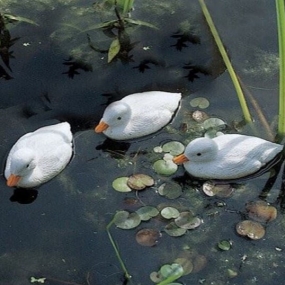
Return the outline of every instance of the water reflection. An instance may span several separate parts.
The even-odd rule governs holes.
[[[35,189],[28,189],[16,188],[18,189],[14,189],[14,192],[10,199],[11,202],[17,202],[20,204],[29,204],[35,201],[38,195],[38,191]]]

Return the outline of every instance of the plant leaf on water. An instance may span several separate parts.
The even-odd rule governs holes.
[[[155,207],[151,206],[145,206],[140,208],[135,212],[140,216],[140,217],[142,221],[147,221],[156,216],[160,213],[159,212]]]
[[[119,211],[115,214],[114,221],[115,225],[119,228],[124,229],[132,229],[136,227],[140,224],[141,220],[139,215],[135,212],[134,213],[130,213],[126,211]]]
[[[116,178],[112,183],[112,187],[117,191],[122,192],[129,192],[133,190],[127,185],[127,180],[128,182],[129,177],[118,177],[120,178]]]
[[[108,53],[108,63],[110,63],[116,56],[119,52],[121,47],[120,42],[118,38],[115,38],[112,42],[109,48]]]
[[[176,208],[172,207],[166,207],[161,210],[161,216],[165,218],[166,219],[170,219],[179,217],[179,212]]]

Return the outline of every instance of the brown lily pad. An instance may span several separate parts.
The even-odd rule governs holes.
[[[258,222],[269,222],[277,218],[277,210],[275,207],[271,206],[267,203],[264,201],[257,201],[255,202],[251,202],[247,203],[246,208],[247,213],[250,218]]]
[[[135,190],[141,190],[145,189],[145,188],[153,185],[154,183],[154,179],[151,177],[147,175],[143,174],[135,174],[131,176],[130,176],[127,182],[127,185],[131,188]]]
[[[250,238],[255,240],[260,239],[265,235],[265,230],[263,226],[259,223],[254,221],[249,220],[245,220],[241,222],[239,222],[236,226],[236,232],[242,236],[246,236]]]
[[[139,231],[138,231],[136,235],[136,240],[139,244],[143,246],[147,246],[151,247],[156,245],[159,239],[162,235],[161,235],[160,231],[159,231],[155,229],[143,229]]]

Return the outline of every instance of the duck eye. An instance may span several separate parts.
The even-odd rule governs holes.
[[[201,156],[201,153],[197,153],[197,156]]]
[[[121,120],[121,117],[118,117],[117,120]]]
[[[26,168],[29,168],[30,164],[28,164],[27,163]]]

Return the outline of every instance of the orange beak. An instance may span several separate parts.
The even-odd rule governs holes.
[[[12,174],[8,177],[7,182],[7,186],[12,187],[18,186],[17,185],[18,183],[21,178],[22,177]]]
[[[173,162],[176,164],[184,164],[182,163],[186,162],[190,160],[183,154],[179,155],[173,158]]]
[[[95,131],[96,133],[100,133],[106,130],[109,126],[108,124],[103,121],[100,121],[98,125],[95,127]]]

